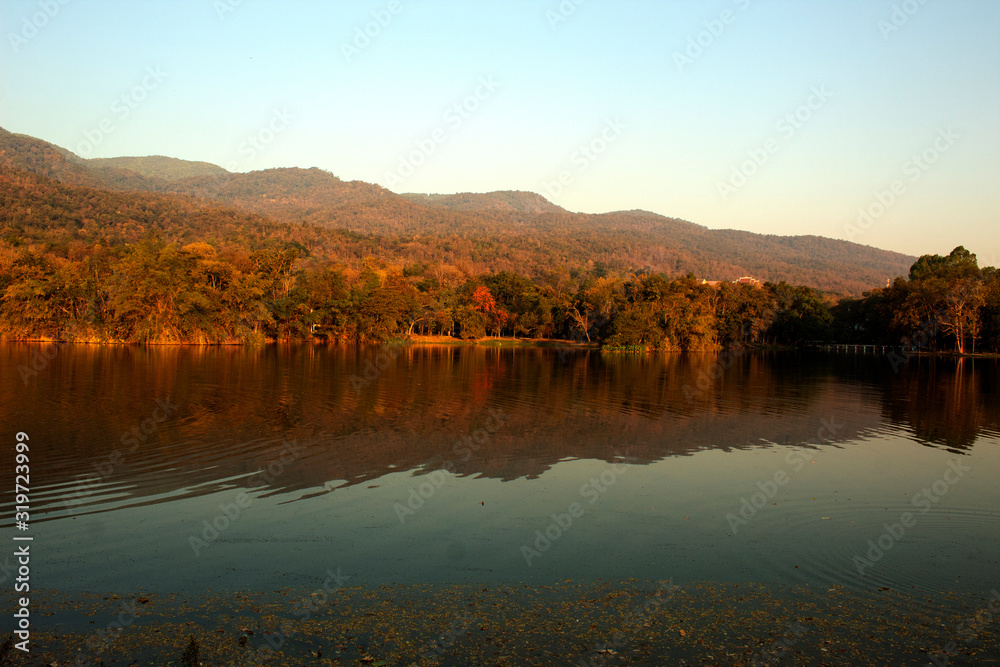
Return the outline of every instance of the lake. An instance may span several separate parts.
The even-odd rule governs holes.
[[[713,355],[618,355],[595,350],[458,346],[139,347],[0,344],[0,419],[10,452],[0,463],[6,482],[0,516],[6,535],[31,535],[32,655],[114,664],[176,660],[194,635],[208,664],[342,664],[511,664],[928,664],[978,664],[1000,660],[1000,370],[996,359],[912,357],[900,363],[882,355],[751,351]],[[30,450],[30,526],[15,528],[14,447],[16,432],[26,433]],[[12,541],[3,564],[4,600],[13,608],[17,564]],[[118,619],[120,632],[101,634]]]

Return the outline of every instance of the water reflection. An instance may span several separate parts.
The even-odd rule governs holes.
[[[915,439],[924,444],[943,448],[955,453],[963,453],[970,449],[983,432],[996,435],[998,406],[997,398],[1000,389],[998,385],[997,364],[995,360],[919,358],[910,361],[909,372],[893,373],[884,384],[883,404],[886,420],[912,430]]]
[[[638,464],[709,450],[732,450],[789,445],[804,447],[840,446],[890,431],[927,445],[967,454],[982,433],[996,435],[1000,418],[996,360],[914,358],[895,370],[885,357],[780,353],[638,356],[605,355],[598,352],[433,346],[394,349],[275,345],[259,349],[229,348],[64,346],[38,374],[23,381],[16,368],[29,362],[38,345],[0,345],[2,432],[30,432],[37,520],[202,495],[238,487],[310,497],[348,486],[371,484],[388,473],[445,467],[460,476],[509,480],[538,478],[561,461],[588,459],[611,462],[621,455]],[[2,510],[5,526],[13,519],[9,492]],[[12,475],[12,460],[3,459],[0,468]],[[298,443],[294,454],[282,449],[289,440]],[[176,407],[161,420],[165,403]]]

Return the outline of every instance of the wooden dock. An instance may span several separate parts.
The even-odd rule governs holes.
[[[813,347],[824,351],[863,354],[887,354],[893,352],[897,352],[906,351],[904,347],[899,345],[867,344],[818,343]]]

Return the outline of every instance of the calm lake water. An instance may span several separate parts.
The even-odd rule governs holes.
[[[595,351],[451,346],[377,347],[151,348],[2,344],[0,348],[0,422],[11,453],[0,461],[4,481],[0,521],[8,535],[15,531],[13,437],[20,430],[30,435],[32,588],[58,590],[68,599],[84,592],[125,595],[315,588],[329,570],[350,577],[350,586],[547,585],[614,580],[696,582],[874,593],[884,588],[905,596],[906,608],[931,612],[946,599],[982,607],[1000,583],[1000,371],[996,360],[913,358],[895,368],[885,356],[790,353],[637,356],[609,355]],[[9,590],[13,556],[8,554],[2,574]],[[952,638],[942,627],[939,643],[919,647],[929,652]]]

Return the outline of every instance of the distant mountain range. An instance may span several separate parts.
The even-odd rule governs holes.
[[[216,165],[161,156],[85,159],[46,141],[0,129],[0,168],[15,172],[29,172],[71,187],[121,192],[156,193],[160,205],[170,208],[173,196],[186,208],[199,201],[212,208],[227,207],[284,224],[306,225],[337,232],[344,251],[339,258],[333,244],[327,244],[329,259],[355,265],[363,251],[348,246],[353,243],[377,249],[379,258],[402,264],[415,262],[451,264],[473,272],[508,270],[531,276],[602,266],[619,271],[645,270],[675,275],[693,274],[712,280],[732,280],[741,276],[806,285],[841,294],[856,294],[885,284],[887,279],[906,274],[916,257],[818,236],[776,236],[733,230],[712,230],[690,222],[643,211],[584,214],[569,212],[535,193],[503,191],[486,193],[432,194],[396,194],[377,185],[358,181],[345,181],[321,169],[284,168],[234,174]]]

